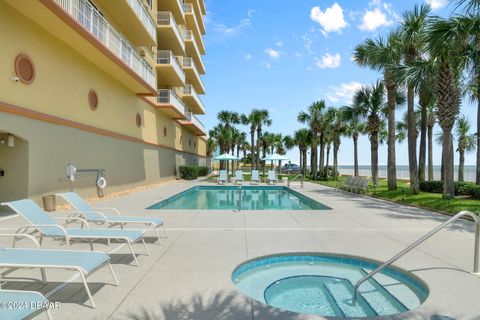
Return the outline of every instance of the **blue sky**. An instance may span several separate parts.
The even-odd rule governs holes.
[[[205,40],[207,51],[205,58],[207,73],[204,78],[207,93],[203,98],[208,114],[200,118],[209,129],[217,124],[216,115],[221,109],[234,110],[240,113],[247,113],[254,108],[264,108],[269,110],[274,124],[266,130],[277,133],[290,134],[302,126],[296,120],[298,112],[305,109],[314,101],[324,98],[329,106],[340,106],[348,104],[354,91],[363,84],[372,84],[380,77],[376,72],[358,67],[351,60],[353,47],[367,38],[386,34],[391,27],[395,25],[403,12],[414,7],[415,1],[388,1],[374,0],[370,1],[282,0],[243,0],[239,1],[217,0],[206,0],[208,13],[206,17],[207,33]],[[353,164],[353,145],[350,139],[343,138],[339,158],[339,164]],[[446,0],[426,0],[434,9],[434,14],[448,16],[455,7]],[[360,164],[370,164],[368,139],[365,135],[360,141]],[[408,164],[406,143],[398,144],[397,159],[398,164]],[[464,103],[462,111],[475,123],[476,109]],[[386,163],[386,146],[381,146],[379,152],[380,165]],[[434,147],[435,164],[439,164],[441,152],[439,145]],[[298,150],[294,149],[287,154],[294,162],[298,161]],[[474,164],[474,154],[467,155],[467,164]],[[405,108],[397,113],[399,118]]]

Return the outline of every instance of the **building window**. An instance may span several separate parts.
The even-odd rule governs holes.
[[[99,101],[98,98],[98,96],[95,90],[91,89],[89,93],[88,98],[90,109],[93,111],[97,110]]]
[[[35,77],[35,68],[33,62],[30,58],[30,57],[24,54],[20,54],[16,57],[15,62],[15,72],[20,81],[21,82],[25,84],[30,84],[34,81]]]
[[[138,112],[136,115],[136,124],[138,128],[140,128],[142,124],[142,118],[140,114]]]
[[[189,140],[189,146],[193,145],[192,144],[192,142],[190,138]]]
[[[163,136],[166,137],[167,137],[167,130],[166,126],[164,126],[163,131]]]
[[[194,143],[194,148],[196,148],[197,147],[197,143],[195,141]]]

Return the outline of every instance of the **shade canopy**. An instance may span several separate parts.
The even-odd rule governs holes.
[[[221,155],[220,155],[214,158],[214,160],[239,160],[239,158],[233,155],[226,153]]]
[[[279,161],[288,160],[290,159],[282,155],[276,154],[272,154],[260,160],[265,161]]]

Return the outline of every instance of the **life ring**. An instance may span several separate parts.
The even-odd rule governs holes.
[[[97,187],[101,189],[104,189],[107,185],[106,179],[103,177],[99,177],[96,182]]]

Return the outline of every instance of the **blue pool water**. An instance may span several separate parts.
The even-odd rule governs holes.
[[[146,209],[186,209],[209,210],[238,210],[240,205],[240,210],[325,210],[330,208],[289,188],[281,186],[242,186],[241,189],[237,186],[198,186],[189,189],[174,196],[153,205]]]
[[[428,290],[422,282],[409,274],[394,268],[387,268],[360,286],[357,303],[352,304],[353,289],[356,282],[366,274],[379,265],[358,258],[321,254],[311,255],[287,255],[264,257],[245,263],[236,268],[232,275],[232,281],[242,292],[256,300],[278,308],[299,313],[341,317],[367,317],[391,315],[407,311],[417,307],[424,302],[428,295]]]

